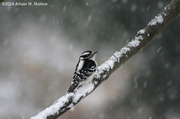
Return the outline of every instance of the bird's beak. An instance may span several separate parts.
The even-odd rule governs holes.
[[[91,54],[94,55],[98,53],[98,51],[94,52]]]

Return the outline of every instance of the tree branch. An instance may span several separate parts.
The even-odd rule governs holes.
[[[73,93],[67,94],[59,99],[52,105],[30,119],[55,119],[57,118],[65,112],[75,105],[80,101],[91,93],[105,80],[118,68],[125,62],[142,49],[156,36],[170,23],[179,15],[180,11],[180,1],[178,0],[172,0],[172,2],[164,8],[164,10],[148,23],[148,24],[145,28],[138,31],[135,37],[135,38],[119,51],[115,52],[107,61],[98,67],[94,77],[93,82],[83,86],[78,89]]]

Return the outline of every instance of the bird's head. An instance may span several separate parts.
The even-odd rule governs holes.
[[[95,60],[95,56],[98,52],[97,50],[96,52],[90,51],[85,51],[81,54],[80,59],[86,59]]]

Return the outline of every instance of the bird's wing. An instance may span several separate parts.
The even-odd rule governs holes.
[[[84,81],[86,81],[86,79],[92,75],[96,70],[96,65],[94,61],[88,60],[90,61],[85,62],[81,70],[79,70],[75,71],[73,77],[73,81],[70,87],[67,92],[70,93],[70,92],[74,92],[74,91],[78,86],[79,88],[79,84]]]

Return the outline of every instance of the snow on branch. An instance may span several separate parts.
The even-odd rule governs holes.
[[[169,5],[165,7],[163,11],[152,19],[145,28],[138,31],[134,39],[131,41],[124,47],[119,51],[117,51],[104,63],[98,67],[94,77],[93,82],[83,86],[78,89],[73,93],[67,94],[59,99],[52,105],[30,119],[55,119],[57,118],[65,112],[75,105],[80,101],[87,96],[92,92],[117,69],[117,68],[143,48],[161,31],[170,23],[180,14],[180,1],[178,0],[172,0],[172,1]]]

